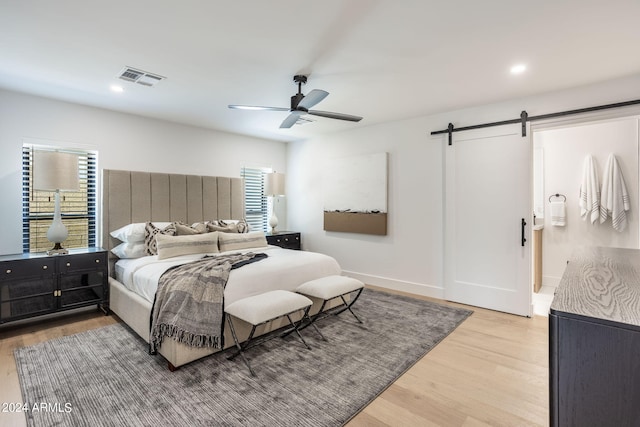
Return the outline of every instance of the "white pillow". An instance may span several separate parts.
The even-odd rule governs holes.
[[[259,248],[267,247],[268,246],[264,232],[251,232],[249,233],[218,233],[218,244],[221,252],[244,249]]]
[[[111,232],[110,233],[111,236],[123,242],[131,243],[144,242],[145,238],[145,222],[140,223],[134,223],[126,225],[118,229]],[[153,224],[160,228],[164,228],[168,226],[172,222],[154,222]]]
[[[160,260],[181,255],[197,254],[214,253],[218,253],[218,233],[211,233],[187,235],[171,235],[159,234],[156,236],[158,260]]]
[[[119,258],[123,259],[138,258],[142,257],[146,255],[144,242],[138,242],[132,243],[124,242],[110,250]]]

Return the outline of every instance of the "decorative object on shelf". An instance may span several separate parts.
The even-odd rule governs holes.
[[[61,220],[60,201],[60,191],[76,191],[79,189],[78,170],[78,156],[74,154],[54,151],[34,151],[33,188],[37,190],[51,191],[55,191],[55,206],[53,222],[47,232],[47,239],[55,244],[51,250],[47,251],[47,255],[60,254],[66,254],[69,252],[60,245],[68,236],[68,230]]]
[[[273,172],[265,174],[265,195],[272,197],[272,205],[271,214],[268,222],[272,233],[274,233],[278,224],[278,219],[275,212],[275,205],[278,196],[285,196],[285,187],[284,174]]]

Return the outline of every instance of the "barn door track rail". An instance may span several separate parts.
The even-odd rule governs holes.
[[[476,129],[513,124],[521,123],[522,138],[526,136],[526,125],[527,121],[532,121],[549,119],[553,118],[586,113],[596,111],[624,107],[640,104],[640,99],[628,101],[591,107],[546,114],[535,116],[528,116],[527,111],[522,111],[519,119],[508,120],[455,128],[453,124],[449,122],[447,129],[431,132],[431,135],[448,134],[448,145],[452,145],[452,136],[453,132],[458,132]]]

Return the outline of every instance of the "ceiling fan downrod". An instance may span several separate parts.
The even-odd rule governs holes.
[[[308,110],[303,108],[297,109],[300,102],[304,97],[301,91],[302,84],[306,84],[307,80],[307,76],[303,75],[295,75],[293,79],[298,85],[298,93],[291,97],[291,111],[302,110],[306,111]]]

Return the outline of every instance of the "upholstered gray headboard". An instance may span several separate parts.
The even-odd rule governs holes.
[[[130,223],[153,221],[182,221],[188,224],[204,220],[227,219],[241,219],[245,218],[244,199],[244,182],[242,178],[155,173],[104,169],[102,176],[102,246],[109,251],[121,242],[111,237],[110,232]]]

